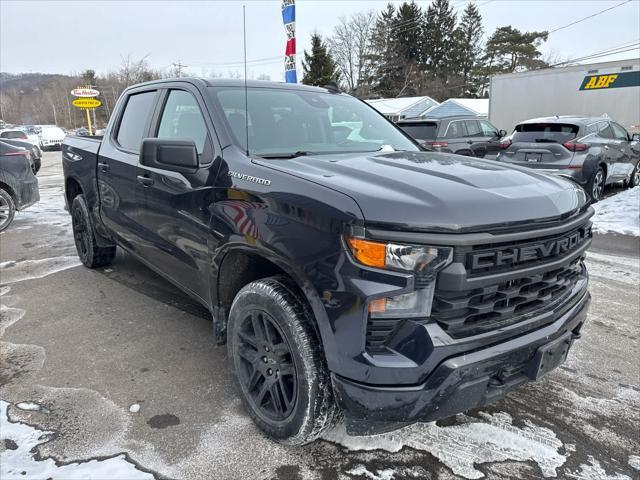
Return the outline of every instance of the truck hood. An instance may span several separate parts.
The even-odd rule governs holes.
[[[305,156],[286,160],[253,159],[260,165],[318,183],[347,195],[354,199],[362,211],[366,223],[385,224],[406,230],[459,231],[474,230],[482,226],[500,226],[525,222],[529,223],[561,217],[582,207],[587,201],[584,191],[570,181],[498,162],[435,152],[368,153]]]

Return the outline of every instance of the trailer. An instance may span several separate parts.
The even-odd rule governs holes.
[[[640,131],[640,59],[625,60],[538,70],[494,76],[490,80],[489,120],[498,128],[512,131],[515,125],[527,119],[560,115],[608,116],[635,133]]]

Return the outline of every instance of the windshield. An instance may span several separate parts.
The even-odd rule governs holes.
[[[513,143],[564,143],[575,138],[579,129],[577,125],[554,123],[550,124],[544,123],[536,123],[532,124],[523,124],[516,126],[512,139]]]
[[[437,127],[437,123],[433,122],[421,122],[417,123],[405,123],[398,125],[402,130],[412,137],[416,139],[423,140],[432,140],[436,139]]]
[[[249,150],[252,154],[271,157],[346,152],[370,152],[385,149],[419,151],[418,147],[406,137],[395,127],[369,106],[350,96],[330,93],[272,88],[248,88],[248,101]],[[245,90],[237,87],[212,87],[214,97],[221,106],[238,146],[246,150]]]

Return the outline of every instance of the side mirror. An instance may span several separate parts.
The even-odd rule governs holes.
[[[640,142],[640,133],[634,133],[631,137],[631,141],[634,142]]]
[[[508,135],[506,134],[508,134],[506,130],[502,129],[498,131],[498,134],[500,138],[502,138],[506,136]]]
[[[198,152],[194,141],[190,139],[175,139],[147,138],[143,140],[140,155],[140,163],[145,166],[183,173],[194,173],[198,166]]]

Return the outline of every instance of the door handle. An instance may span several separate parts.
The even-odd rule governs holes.
[[[138,175],[137,178],[138,183],[139,183],[146,187],[152,186],[154,184],[154,180],[151,178],[147,176],[142,175]]]
[[[110,168],[109,164],[107,163],[102,162],[98,162],[98,166],[102,172],[107,172]]]
[[[469,144],[473,144],[473,141],[472,140],[468,140],[467,143]]]

